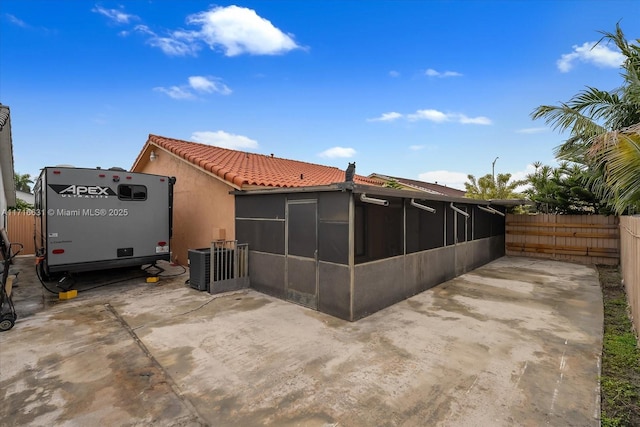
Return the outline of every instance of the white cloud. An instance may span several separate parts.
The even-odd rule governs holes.
[[[400,73],[398,71],[392,70],[389,72],[389,76],[393,77],[395,78],[400,76]]]
[[[557,62],[557,66],[560,71],[564,73],[568,72],[573,68],[576,61],[588,63],[601,67],[610,68],[617,68],[621,66],[625,58],[623,54],[618,51],[612,50],[608,46],[600,44],[596,44],[596,42],[586,42],[579,46],[574,44],[572,53],[563,54]]]
[[[470,117],[460,113],[446,113],[433,109],[421,109],[423,110],[418,110],[414,113],[408,114],[405,116],[399,113],[385,113],[380,118],[371,120],[369,121],[388,121],[404,117],[409,121],[414,121],[427,120],[435,123],[452,122],[463,124],[492,125],[492,120],[484,116]],[[393,114],[393,117],[385,118],[385,115]]]
[[[259,16],[254,10],[233,5],[226,7],[215,7],[210,10],[191,15],[187,19],[187,23],[200,26],[199,31],[189,32],[177,32],[173,34],[177,38],[182,38],[188,41],[195,40],[201,40],[212,49],[222,48],[227,56],[234,56],[246,53],[256,55],[270,55],[281,54],[300,47],[295,42],[292,35],[286,34],[277,28],[268,20]]]
[[[535,173],[535,168],[532,164],[528,164],[524,170],[518,171],[512,173],[511,181],[522,180],[526,180],[527,175]],[[527,183],[516,188],[515,191],[518,192],[522,192],[530,187],[530,184]]]
[[[472,118],[468,117],[463,114],[459,114],[457,118],[460,124],[470,124],[487,125],[491,125],[492,123],[491,119],[488,118],[483,116],[480,116]]]
[[[258,142],[245,136],[232,134],[220,130],[218,131],[203,131],[193,132],[191,138],[193,141],[219,147],[237,150],[244,149],[250,149],[254,150],[258,148]]]
[[[27,23],[11,14],[6,14],[6,16],[10,22],[20,27],[26,28],[30,28],[30,27]]]
[[[197,98],[197,93],[218,93],[222,95],[228,95],[232,93],[232,90],[227,86],[219,81],[220,79],[214,77],[194,76],[188,77],[188,85],[176,86],[172,86],[168,88],[162,87],[156,87],[154,90],[164,93],[175,99],[193,99]]]
[[[408,147],[410,148],[409,149],[413,151],[418,151],[423,149],[427,147],[424,145],[412,145]]]
[[[435,183],[462,190],[465,190],[464,183],[467,182],[467,174],[459,172],[454,172],[442,170],[437,171],[433,171],[422,173],[420,173],[418,179],[422,181],[428,182]]]
[[[384,113],[379,117],[372,119],[366,119],[370,122],[389,122],[403,118],[411,122],[415,122],[421,120],[427,120],[434,123],[453,122],[464,124],[481,125],[489,125],[493,123],[490,118],[482,116],[474,117],[467,117],[466,115],[459,113],[444,113],[440,111],[432,109],[425,109],[423,110],[418,110],[414,113],[408,114],[405,115],[394,111],[388,113]]]
[[[356,154],[356,150],[352,148],[338,147],[334,147],[319,153],[319,157],[334,158],[352,158]]]
[[[516,129],[516,133],[527,134],[534,134],[548,132],[549,130],[548,128],[544,127],[539,127],[537,128],[525,128],[517,130]]]
[[[149,37],[147,43],[154,47],[160,48],[166,55],[177,56],[195,55],[199,49],[198,45],[192,42],[188,43],[177,39],[174,37],[160,37],[147,26],[142,24],[134,27],[135,31]]]
[[[521,180],[526,179],[527,175],[532,174],[536,171],[535,166],[532,164],[528,164],[524,170],[518,171],[512,173],[512,180]]]
[[[411,121],[422,120],[426,120],[438,123],[446,121],[450,119],[448,115],[444,113],[437,110],[431,109],[427,109],[423,110],[417,110],[416,113],[410,114],[406,118]]]
[[[174,99],[194,99],[195,95],[188,90],[183,87],[173,86],[167,88],[163,87],[155,87],[154,90],[165,94]]]
[[[196,30],[180,30],[170,31],[162,37],[145,25],[137,25],[134,29],[138,32],[144,34],[149,37],[148,42],[151,46],[159,48],[166,54],[172,56],[195,56],[200,50],[203,43],[213,50],[222,49],[226,56],[234,56],[242,54],[263,55],[271,55],[282,54],[295,49],[303,49],[295,41],[293,35],[284,33],[269,21],[259,16],[254,10],[233,5],[226,7],[215,7],[209,10],[191,15],[187,19],[187,24],[200,27]]]
[[[153,46],[161,49],[165,54],[173,56],[178,56],[195,55],[199,49],[197,45],[188,44],[181,41],[170,38],[164,37],[155,37],[149,40],[149,44]]]
[[[368,119],[368,121],[393,121],[402,117],[402,114],[395,112],[390,112],[386,113],[383,113],[380,117],[371,119]]]
[[[195,56],[199,49],[198,45],[193,43],[189,43],[169,37],[160,37],[149,31],[147,34],[151,36],[147,42],[152,46],[161,49],[166,55],[173,56],[184,56],[191,55]],[[142,26],[139,26],[135,29],[142,32],[148,27]]]
[[[458,72],[452,71],[450,71],[440,72],[434,69],[429,68],[425,71],[425,75],[432,77],[444,78],[453,77],[459,77],[464,75]]]
[[[156,35],[148,26],[143,24],[139,24],[134,27],[134,30],[139,32],[143,34],[154,36]]]
[[[189,84],[195,91],[209,93],[219,93],[224,95],[228,95],[232,92],[230,88],[223,84],[219,82],[217,78],[211,78],[200,76],[192,76],[188,78]]]
[[[119,24],[127,24],[134,20],[140,19],[137,16],[129,14],[117,9],[106,9],[100,6],[95,6],[92,10],[92,12],[101,14],[109,19],[113,22]]]

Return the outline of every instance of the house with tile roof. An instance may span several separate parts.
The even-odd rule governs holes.
[[[404,178],[385,175],[378,173],[374,173],[367,176],[371,179],[381,180],[385,183],[391,182],[395,182],[400,185],[398,188],[402,189],[418,191],[436,195],[444,195],[454,197],[465,197],[466,192],[464,191],[438,184]]]
[[[188,259],[188,249],[206,248],[215,240],[235,238],[235,220],[234,191],[240,191],[271,188],[296,188],[322,186],[345,181],[345,171],[337,168],[277,157],[228,149],[150,134],[130,171],[175,176],[177,181],[174,187],[173,236],[172,243],[173,261],[185,265]],[[352,182],[365,185],[380,186],[383,181],[355,174]]]

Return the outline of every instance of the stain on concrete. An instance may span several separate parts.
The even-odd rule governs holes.
[[[223,304],[221,299],[219,309],[222,311],[228,311],[232,310],[248,312],[249,311],[257,310],[271,303],[269,299],[260,297],[248,296],[244,295],[233,298],[231,298],[224,301],[228,304]]]
[[[515,277],[520,281],[539,285],[543,285],[553,280],[553,275],[541,270],[525,268],[518,268],[518,273]],[[514,280],[513,268],[480,268],[473,271],[473,274],[481,275],[481,276],[489,278],[505,280]]]
[[[165,379],[163,372],[159,370],[101,305],[59,306],[40,324],[17,329],[19,334],[4,340],[0,354],[3,368],[0,389],[5,390],[0,417],[3,421],[12,420],[7,425],[52,425],[83,420],[97,420],[106,425],[144,424],[149,425],[175,425],[174,421],[183,425],[195,425],[198,421],[172,392]],[[15,346],[23,340],[28,343],[26,358],[22,359]],[[7,374],[7,369],[15,369],[16,375]]]
[[[11,404],[0,407],[0,420],[10,419],[16,425],[96,424],[115,425],[238,425],[319,426],[480,425],[599,425],[594,413],[598,353],[601,346],[601,297],[594,270],[569,264],[526,259],[504,258],[352,323],[248,290],[213,297],[186,287],[180,278],[155,287],[144,284],[86,294],[74,301],[52,305],[17,323],[11,332],[0,336],[0,397]],[[105,303],[114,308],[133,335],[105,310]]]
[[[443,292],[438,292],[437,289],[434,293],[433,306],[437,311],[443,311],[457,314],[463,317],[469,317],[483,322],[489,320],[489,317],[483,315],[473,310],[473,307],[458,301],[452,293],[452,289],[450,288]]]
[[[173,377],[182,377],[191,372],[194,367],[194,362],[192,354],[194,347],[176,347],[160,353],[157,360],[164,366],[169,375]]]

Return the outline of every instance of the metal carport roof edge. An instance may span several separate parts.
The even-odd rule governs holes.
[[[303,193],[319,192],[342,191],[349,191],[355,194],[365,194],[385,197],[406,198],[410,198],[418,200],[424,200],[481,205],[490,205],[506,207],[511,207],[523,205],[533,205],[534,203],[528,200],[520,199],[504,199],[486,200],[433,194],[409,190],[396,189],[384,187],[363,185],[350,182],[343,182],[319,186],[301,187],[282,187],[263,189],[230,191],[230,194],[241,196],[264,194],[280,194]]]

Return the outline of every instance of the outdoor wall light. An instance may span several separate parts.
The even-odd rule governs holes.
[[[478,206],[478,208],[482,210],[493,214],[497,214],[503,216],[504,218],[505,214],[489,206],[483,207],[485,206]]]
[[[150,154],[150,158],[149,158],[151,162],[155,162],[153,161],[157,160],[158,156],[153,149]]]
[[[365,193],[364,193],[360,195],[360,200],[363,202],[374,204],[382,206],[389,206],[389,201],[385,200],[374,198],[367,197]]]
[[[431,213],[435,213],[436,211],[436,209],[415,202],[415,199],[411,199],[411,206],[424,210]]]
[[[451,209],[452,209],[458,213],[466,217],[467,219],[469,216],[470,215],[466,212],[460,209],[455,206],[454,205],[452,201],[450,204]]]

